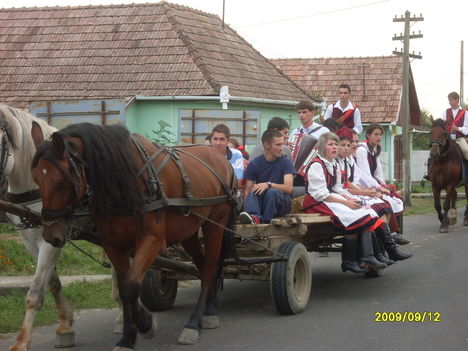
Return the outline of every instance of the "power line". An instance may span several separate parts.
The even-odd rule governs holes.
[[[392,1],[390,0],[382,0],[374,2],[358,5],[350,7],[333,10],[330,10],[311,14],[302,16],[284,19],[276,20],[265,22],[247,25],[238,27],[239,28],[247,28],[252,27],[272,24],[292,21],[313,17],[329,14],[347,11],[354,9],[371,6],[376,5],[382,3]]]

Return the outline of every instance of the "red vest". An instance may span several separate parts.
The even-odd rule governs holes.
[[[378,156],[376,154],[372,154],[368,149],[366,149],[368,162],[370,171],[373,178],[374,177],[375,179],[375,172],[377,168],[377,160]],[[364,147],[363,145],[359,145],[358,147]],[[378,181],[377,178],[376,180]]]
[[[356,108],[353,104],[353,108],[344,112],[339,108],[337,107],[333,107],[332,116],[332,118],[337,119],[343,127],[344,126],[345,126],[351,129],[355,128],[354,127],[354,112]],[[342,119],[341,121],[339,120]]]
[[[317,157],[318,158],[313,159],[309,166],[309,168],[314,163],[320,163],[322,167],[325,177],[328,190],[331,192],[333,187],[336,183],[337,179],[337,171],[336,166],[334,166],[333,171],[334,175],[330,175],[325,164],[321,159]]]
[[[446,111],[446,123],[447,127],[451,126],[450,127],[454,124],[458,127],[463,127],[464,123],[465,114],[466,110],[463,109],[458,111],[457,116],[454,117],[452,108],[448,108]],[[458,131],[456,132],[455,133],[457,138],[465,138],[466,136]]]

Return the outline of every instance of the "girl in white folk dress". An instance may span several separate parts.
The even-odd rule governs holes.
[[[356,196],[375,211],[383,223],[388,223],[389,217],[393,212],[390,204],[382,199],[382,194],[371,188],[363,188],[359,186],[360,171],[356,164],[354,159],[351,154],[351,145],[353,141],[353,132],[346,126],[339,129],[336,133],[340,141],[338,148],[338,154],[337,161],[342,177],[342,186],[352,195]],[[383,255],[381,246],[374,232],[371,235],[374,252],[374,256],[380,261],[385,263],[389,266],[395,262]]]
[[[360,175],[359,184],[364,187],[370,187],[383,194],[382,198],[390,204],[394,213],[400,221],[402,227],[402,216],[404,208],[403,202],[398,196],[385,182],[383,175],[381,161],[379,157],[381,149],[380,145],[383,134],[383,128],[378,124],[373,123],[368,126],[366,130],[366,140],[360,143],[356,151],[356,163],[360,171]],[[397,246],[394,237],[392,237],[390,229],[386,222],[376,233],[378,237],[382,242],[390,258],[394,260],[403,260],[413,256],[400,250]]]
[[[307,172],[308,185],[303,204],[303,211],[310,213],[318,213],[330,215],[332,223],[344,236],[343,243],[341,268],[343,272],[350,271],[356,273],[364,273],[368,271],[367,267],[376,270],[386,268],[386,264],[377,260],[374,256],[370,232],[382,223],[376,212],[367,206],[362,206],[359,199],[354,197],[342,188],[341,177],[336,160],[339,140],[334,133],[325,133],[318,139],[318,155],[312,162]],[[358,249],[357,238],[361,234],[362,249],[359,260],[364,267],[360,266],[358,262]]]

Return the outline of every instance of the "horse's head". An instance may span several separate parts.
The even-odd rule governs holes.
[[[446,146],[447,143],[450,142],[450,137],[447,131],[445,122],[441,119],[437,119],[433,121],[430,131],[430,154],[431,158],[435,159],[439,158],[441,153],[441,149]]]
[[[38,184],[43,206],[42,212],[43,236],[46,241],[56,247],[63,247],[67,239],[67,233],[74,213],[87,193],[87,187],[85,175],[85,162],[82,156],[82,143],[80,139],[76,138],[66,138],[58,132],[52,135],[52,141],[43,143],[39,148],[34,158],[32,166],[33,179]]]

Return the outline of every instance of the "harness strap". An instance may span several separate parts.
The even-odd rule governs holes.
[[[51,218],[55,219],[63,217],[68,217],[73,215],[74,211],[74,210],[71,206],[67,206],[66,208],[59,210],[44,208],[41,211],[41,216],[44,218]]]
[[[237,204],[237,200],[234,195],[232,191],[228,186],[224,180],[204,161],[198,157],[192,154],[180,149],[175,149],[178,151],[198,160],[201,163],[217,178],[223,187],[226,193],[230,195],[231,200],[234,200]],[[232,178],[232,182],[233,188],[238,188],[236,187],[237,183],[237,178],[235,174],[235,172],[233,172]]]
[[[168,148],[167,151],[171,153],[172,158],[176,165],[178,167],[182,177],[184,184],[184,189],[185,197],[190,198],[192,198],[191,189],[191,183],[190,179],[187,174],[184,166],[180,159],[180,155],[176,152],[179,150],[172,148]]]
[[[22,204],[24,205],[37,202],[41,199],[39,189],[35,189],[21,194],[18,194],[7,192],[5,199],[7,201],[16,204]]]
[[[193,198],[195,197],[187,198],[171,198],[156,200],[148,199],[149,201],[144,204],[143,207],[144,212],[148,212],[166,207],[195,207],[210,206],[219,204],[227,202],[231,199],[231,195],[222,195],[222,196],[207,198]]]
[[[231,190],[223,179],[204,161],[198,157],[186,151],[179,148],[168,148],[160,145],[154,144],[158,149],[150,157],[136,137],[132,135],[132,140],[137,147],[143,159],[144,164],[137,174],[137,177],[141,177],[146,169],[148,170],[150,183],[147,182],[149,188],[153,190],[143,205],[144,212],[148,212],[154,210],[166,207],[191,207],[210,206],[223,203],[227,201],[232,201],[238,205],[238,201],[235,195],[235,191]],[[195,159],[202,164],[216,177],[223,187],[227,195],[208,198],[194,198],[191,193],[191,182],[180,159],[180,152]],[[178,168],[184,183],[184,198],[168,198],[165,193],[162,182],[159,178],[159,174],[167,164],[171,159]],[[162,162],[155,168],[152,162],[162,153],[166,153]],[[237,184],[237,179],[233,171],[232,184]]]

